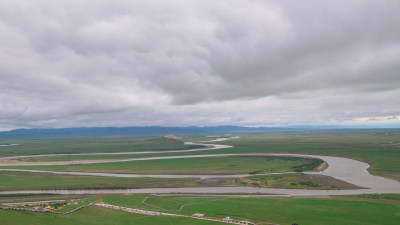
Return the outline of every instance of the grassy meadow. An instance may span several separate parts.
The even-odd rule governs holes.
[[[400,180],[400,130],[391,130],[376,129],[366,130],[316,131],[256,134],[242,134],[239,138],[219,143],[233,145],[233,148],[198,152],[172,153],[163,153],[163,150],[198,148],[184,145],[182,140],[173,140],[157,137],[142,137],[47,139],[1,140],[0,144],[15,143],[21,145],[0,147],[0,156],[58,153],[121,152],[151,150],[160,151],[153,154],[141,155],[62,156],[24,159],[34,161],[74,160],[116,158],[150,157],[174,155],[194,155],[236,153],[293,153],[316,154],[347,157],[361,160],[371,164],[370,171],[375,174]],[[397,225],[400,220],[400,194],[342,196],[325,196],[321,198],[306,198],[258,197],[254,198],[206,196],[154,196],[147,199],[145,205],[141,204],[147,195],[136,194],[134,195],[111,195],[86,197],[90,200],[101,200],[107,203],[122,206],[189,215],[198,212],[210,217],[223,218],[228,216],[234,219],[247,220],[258,223],[274,223],[284,225],[298,224],[317,225],[374,225],[378,224]],[[310,182],[304,174],[298,173],[279,175],[258,175],[262,173],[312,170],[322,162],[318,160],[283,157],[218,157],[212,158],[201,157],[188,159],[165,159],[161,160],[51,166],[13,166],[13,168],[65,171],[84,171],[121,173],[168,174],[223,174],[244,173],[252,175],[241,180],[230,179],[231,184],[270,187],[321,189],[335,189],[336,187]],[[35,189],[53,189],[108,188],[181,187],[198,186],[196,179],[116,178],[63,175],[44,173],[14,172],[0,172],[0,190]],[[97,207],[89,207],[68,215],[59,215],[44,213],[20,212],[0,210],[0,220],[1,224],[83,224],[215,224],[217,223],[187,218],[156,217],[133,214]],[[18,195],[14,196],[0,196],[0,202],[71,198],[75,196],[39,195]],[[196,136],[183,139],[195,141],[210,139]]]
[[[385,195],[373,198],[369,195],[353,196],[345,199],[289,198],[239,198],[203,197],[199,198],[187,197],[157,197],[148,199],[145,203],[153,206],[143,206],[140,202],[144,199],[145,195],[129,195],[115,196],[111,195],[109,196],[104,196],[103,201],[110,204],[119,205],[127,207],[148,209],[153,210],[162,208],[168,210],[172,213],[190,215],[197,212],[206,214],[206,216],[220,218],[228,216],[234,219],[242,220],[246,219],[250,221],[260,223],[265,222],[276,223],[284,225],[289,225],[294,223],[312,225],[335,225],[339,224],[344,225],[374,225],[378,224],[393,225],[397,224],[400,219],[400,195]],[[183,204],[187,205],[180,211],[173,211],[180,208]]]
[[[0,218],[1,224],[8,225],[52,225],[56,224],[61,225],[74,225],[78,224],[93,225],[108,225],[113,224],[117,225],[130,224],[146,225],[163,224],[180,224],[184,225],[195,224],[221,224],[216,222],[198,220],[189,218],[154,216],[141,215],[93,206],[91,207],[85,208],[68,215],[60,215],[48,213],[21,212],[8,210],[0,210]]]
[[[187,187],[196,186],[195,179],[189,178],[122,178],[100,177],[85,176],[63,175],[59,175],[48,173],[13,172],[7,172],[0,172],[0,190],[5,190],[42,189],[40,190],[49,189],[80,189],[84,188],[89,189],[125,188],[140,188],[163,187]]]
[[[368,129],[364,130],[350,130],[316,131],[293,132],[277,133],[255,134],[241,134],[239,139],[232,139],[221,143],[235,146],[232,148],[213,151],[213,153],[282,153],[295,153],[314,154],[338,156],[352,158],[367,162],[371,165],[370,171],[374,174],[391,178],[400,181],[400,129]],[[209,154],[205,152],[200,152],[196,154]]]
[[[215,153],[248,153],[265,152],[294,153],[317,154],[347,157],[356,159],[367,162],[372,165],[370,172],[378,175],[392,178],[400,181],[400,129],[373,129],[371,130],[348,130],[326,131],[315,131],[284,133],[274,133],[259,135],[240,135],[240,139],[232,139],[223,143],[235,146],[233,148],[215,151]]]
[[[100,200],[107,203],[126,207],[168,212],[185,215],[191,215],[196,212],[203,213],[208,217],[221,218],[229,217],[233,219],[248,220],[257,223],[272,223],[284,225],[290,225],[294,223],[312,225],[374,225],[378,224],[387,225],[397,225],[400,218],[400,195],[374,195],[344,196],[327,197],[323,199],[315,198],[261,198],[214,197],[206,196],[199,197],[189,196],[152,196],[145,201],[146,205],[140,203],[148,196],[141,194],[134,195],[106,195],[102,197],[89,197],[87,201]],[[4,224],[52,224],[56,223],[61,225],[78,224],[193,224],[215,224],[210,222],[187,218],[178,218],[161,216],[157,217],[133,214],[97,207],[89,207],[67,215],[57,215],[45,213],[18,212],[6,210],[0,210],[0,221]],[[178,210],[184,205],[183,210]]]
[[[400,217],[400,209],[398,204],[342,200],[324,199],[300,199],[290,198],[286,199],[278,198],[232,198],[223,200],[211,202],[203,205],[198,205],[188,206],[183,209],[183,213],[190,214],[198,211],[209,216],[221,217],[228,216],[237,219],[251,218],[253,222],[272,222],[282,224],[290,224],[294,223],[311,225],[314,224],[328,225],[347,224],[351,225],[364,224],[384,224],[388,225],[393,224],[398,224]]]
[[[0,144],[13,143],[22,144],[18,146],[0,147],[0,156],[11,155],[58,153],[111,152],[119,152],[149,150],[159,150],[160,153],[131,155],[127,154],[121,155],[61,156],[20,159],[27,161],[56,161],[102,159],[121,159],[125,158],[188,155],[220,154],[229,153],[269,153],[267,152],[318,154],[348,157],[365,161],[371,164],[370,171],[375,174],[400,180],[400,129],[373,129],[371,130],[352,130],[318,131],[276,133],[256,134],[243,134],[237,139],[232,139],[220,143],[235,146],[232,148],[199,152],[162,153],[162,150],[171,149],[184,149],[200,147],[183,145],[183,141],[191,141],[208,140],[213,138],[197,136],[189,136],[182,140],[174,140],[161,137],[125,137],[85,138],[6,140],[2,140]],[[151,174],[160,173],[194,174],[221,173],[248,173],[293,171],[298,162],[277,160],[272,160],[265,163],[264,159],[251,159],[247,157],[236,158],[232,157],[218,158],[175,159],[135,162],[122,162],[86,165],[62,166],[26,166],[22,167],[14,166],[9,168],[42,169],[65,171],[83,171],[129,173],[147,173]]]
[[[368,162],[371,166],[370,171],[375,174],[400,180],[400,130],[396,129],[374,129],[370,130],[353,130],[319,131],[255,134],[242,134],[239,139],[232,139],[220,143],[235,146],[232,148],[199,152],[171,153],[163,153],[132,155],[122,155],[76,156],[66,156],[35,158],[23,159],[29,161],[56,161],[73,160],[131,158],[140,157],[170,156],[177,155],[198,155],[214,153],[269,153],[267,152],[317,154],[348,157]],[[147,150],[184,149],[198,147],[197,145],[192,147],[184,145],[179,141],[162,138],[128,138],[80,138],[40,140],[42,139],[22,140],[15,141],[9,140],[4,140],[3,143],[21,143],[21,146],[0,147],[0,156],[13,155],[55,153],[109,152],[117,152]],[[198,136],[193,136],[192,140],[203,140]],[[185,138],[191,141],[191,136]],[[70,170],[77,171],[76,169],[70,168]],[[108,168],[101,171],[105,171],[111,168]],[[120,165],[124,167],[128,165]]]
[[[74,138],[29,139],[7,140],[0,140],[0,145],[5,144],[19,144],[14,146],[10,146],[0,147],[0,157],[10,156],[27,155],[52,154],[62,154],[85,153],[103,153],[144,151],[149,150],[156,151],[171,150],[194,149],[202,147],[201,146],[192,145],[194,146],[184,145],[183,141],[170,139],[162,137],[78,137]]]
[[[70,165],[42,166],[24,166],[23,169],[34,169],[60,171],[74,171],[97,172],[130,173],[153,174],[236,174],[240,173],[247,174],[251,174],[275,172],[302,171],[312,170],[323,162],[323,160],[306,158],[282,157],[277,157],[207,157],[193,158],[171,159],[163,159],[144,161],[115,162],[111,163],[82,164]],[[15,166],[6,168],[17,168]]]

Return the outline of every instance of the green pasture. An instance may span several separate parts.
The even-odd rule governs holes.
[[[336,196],[332,199],[304,198],[264,198],[260,197],[252,198],[196,196],[151,196],[146,202],[149,206],[143,205],[142,202],[147,195],[140,194],[132,195],[110,195],[90,197],[84,201],[102,201],[109,204],[127,207],[144,209],[156,211],[170,210],[166,212],[187,215],[191,215],[197,212],[206,214],[207,217],[223,218],[228,216],[233,219],[242,220],[247,220],[258,223],[274,223],[284,225],[290,225],[294,223],[312,225],[374,225],[378,224],[391,225],[397,225],[400,218],[400,195],[391,194],[381,195]],[[133,214],[97,207],[89,207],[67,215],[58,215],[47,213],[18,212],[6,210],[0,210],[0,221],[4,224],[52,224],[56,223],[62,225],[67,224],[132,224],[207,224],[207,221],[160,216],[156,217]],[[176,210],[185,205],[181,211]]]
[[[0,144],[10,144],[8,143],[20,144],[15,146],[0,147],[0,157],[9,156],[28,155],[51,154],[61,154],[84,153],[102,153],[123,152],[140,151],[151,150],[156,151],[190,149],[200,148],[203,146],[194,145],[190,146],[183,143],[182,141],[169,139],[162,137],[81,137],[77,138],[63,138],[41,139],[29,139],[7,140],[0,140]]]
[[[52,225],[56,224],[61,225],[75,225],[79,224],[92,225],[108,225],[112,224],[116,225],[135,224],[145,225],[164,224],[180,224],[184,225],[195,224],[221,224],[215,222],[192,219],[192,218],[167,217],[161,216],[150,216],[130,213],[94,206],[82,209],[70,214],[62,215],[47,213],[29,212],[25,212],[6,210],[0,210],[0,223],[6,225]]]
[[[260,152],[269,153],[297,153],[314,154],[338,156],[353,158],[367,162],[372,165],[371,172],[378,175],[390,177],[400,181],[400,130],[372,129],[374,130],[349,130],[327,131],[313,131],[290,133],[272,133],[260,135],[240,135],[241,138],[222,142],[224,144],[234,145],[234,148],[218,150],[212,153],[256,153]],[[197,154],[206,154],[200,152]]]
[[[165,156],[182,155],[193,155],[235,153],[271,153],[275,152],[282,153],[299,153],[328,155],[348,157],[368,162],[372,166],[370,171],[375,174],[400,180],[400,129],[367,129],[365,130],[314,131],[256,134],[241,134],[239,139],[234,139],[220,143],[235,146],[232,148],[198,152],[163,153],[132,155],[103,155],[81,156],[64,156],[23,159],[27,161],[54,161],[100,159],[108,159]],[[109,152],[120,152],[146,150],[174,149],[195,148],[186,146],[182,142],[163,138],[135,137],[111,138],[86,138],[52,139],[8,140],[0,141],[6,143],[20,143],[20,146],[0,147],[0,155],[14,155],[56,153]],[[101,163],[103,173],[110,170],[125,172],[131,168],[129,165],[117,164],[107,165]],[[74,168],[58,167],[53,169],[61,170],[80,171],[76,168],[87,170],[100,171],[97,165],[78,165]],[[198,136],[190,136],[183,139],[196,141],[209,138]],[[119,168],[114,168],[115,165]]]
[[[272,156],[270,157],[207,157],[193,158],[171,159],[162,159],[147,161],[116,162],[110,163],[84,164],[68,165],[46,166],[24,166],[23,169],[34,169],[58,171],[104,172],[123,173],[159,174],[234,174],[241,173],[245,174],[249,173],[251,174],[275,172],[302,171],[312,170],[323,162],[318,159],[287,157],[280,157]],[[18,168],[14,166],[9,168]]]
[[[23,158],[17,159],[27,162],[45,162],[62,161],[66,161],[85,160],[89,160],[110,159],[117,159],[138,158],[152,157],[161,156],[165,156],[165,154],[153,153],[149,154],[120,154],[114,155],[110,154],[104,155],[74,155],[54,156],[32,157],[27,158]],[[180,153],[176,154],[174,155],[180,155],[178,154]]]
[[[379,202],[396,203],[400,204],[400,194],[366,194],[362,195],[351,195],[337,196],[333,196],[333,198],[338,199],[356,200],[363,201]]]
[[[392,204],[372,202],[352,201],[341,200],[321,199],[261,198],[231,198],[212,202],[202,205],[187,206],[183,209],[183,213],[190,214],[197,212],[204,213],[209,216],[214,217],[222,217],[229,216],[235,219],[248,219],[255,222],[270,222],[282,224],[292,224],[294,223],[312,225],[335,225],[339,224],[358,225],[356,224],[364,225],[369,224],[373,225],[380,224],[393,225],[397,224],[400,219],[400,209],[398,204]]]
[[[86,199],[84,200],[76,202],[79,203],[75,205],[75,204],[66,205],[59,209],[56,209],[55,212],[59,212],[62,213],[71,211],[78,208],[82,206],[85,206],[89,204],[89,203]]]
[[[146,195],[140,194],[134,195],[107,195],[101,198],[105,203],[133,208],[147,209],[157,211],[156,207],[171,210],[175,210],[179,209],[181,205],[186,204],[182,211],[169,211],[167,212],[187,215],[191,215],[197,212],[206,214],[207,217],[223,218],[227,216],[231,217],[232,219],[247,220],[258,223],[275,223],[283,225],[290,225],[294,223],[312,225],[374,225],[378,224],[393,225],[397,224],[400,219],[400,195],[368,195],[352,196],[347,199],[287,198],[264,198],[260,197],[254,198],[239,198],[231,197],[227,198],[219,197],[164,197],[154,196],[145,202],[154,206],[151,207],[141,204]],[[381,202],[388,199],[392,200],[389,202]],[[92,197],[91,199],[98,199],[101,197]]]
[[[157,187],[180,187],[195,186],[195,179],[173,178],[122,178],[100,177],[83,176],[63,175],[59,175],[48,173],[15,172],[0,172],[0,190],[34,189],[77,189],[84,188],[89,189],[112,188],[134,188]]]

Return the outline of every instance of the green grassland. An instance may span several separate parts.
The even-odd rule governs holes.
[[[14,143],[19,145],[14,146],[0,147],[0,157],[9,156],[47,154],[61,154],[84,153],[102,153],[139,151],[150,150],[156,151],[190,149],[200,148],[203,146],[191,145],[193,146],[186,145],[180,140],[175,140],[162,137],[83,137],[79,138],[63,138],[41,139],[29,139],[7,140],[0,140],[0,145],[3,144]]]
[[[397,224],[400,219],[400,195],[389,195],[391,199],[398,199],[391,203],[375,201],[368,202],[364,201],[360,201],[354,196],[348,200],[324,199],[281,198],[212,198],[208,197],[204,198],[180,197],[158,197],[146,202],[158,207],[170,210],[176,210],[183,204],[193,204],[187,205],[180,211],[174,213],[190,215],[197,212],[206,214],[206,216],[220,218],[228,216],[234,219],[242,220],[247,219],[254,222],[267,222],[276,223],[284,225],[293,223],[313,225],[329,225],[346,224],[350,225],[365,224],[375,225],[378,224],[393,225]],[[120,205],[127,207],[150,209],[140,203],[146,197],[143,195],[132,195],[114,196],[105,196],[103,200],[109,204]]]
[[[281,224],[290,224],[294,223],[311,225],[312,224],[330,225],[345,224],[353,225],[362,224],[384,224],[388,225],[393,224],[398,224],[400,217],[400,209],[398,204],[392,204],[372,202],[351,201],[326,199],[303,199],[261,198],[249,198],[245,199],[239,198],[231,198],[212,202],[202,205],[198,205],[188,206],[183,209],[183,213],[188,214],[200,212],[213,217],[220,217],[229,216],[235,219],[241,219],[248,218],[252,221],[257,222],[273,222]]]
[[[259,135],[240,135],[240,139],[232,139],[222,143],[235,146],[229,149],[217,150],[212,153],[253,153],[262,152],[297,153],[314,154],[338,156],[352,158],[368,162],[373,167],[369,170],[375,174],[392,178],[400,181],[400,129],[389,130],[381,129],[373,130],[358,130],[318,131],[314,131],[291,133],[274,133]]]
[[[261,198],[214,197],[206,196],[202,197],[186,196],[173,196],[169,197],[153,196],[145,201],[152,206],[143,205],[142,202],[146,196],[142,194],[132,195],[110,195],[91,197],[86,200],[100,200],[109,204],[127,207],[151,210],[161,212],[164,208],[170,213],[186,215],[191,215],[197,212],[205,214],[209,217],[220,218],[229,217],[240,220],[247,220],[258,223],[274,223],[284,225],[290,225],[294,223],[312,225],[374,225],[378,224],[391,225],[397,225],[400,218],[400,195],[367,195],[340,197],[345,199],[292,198]],[[96,207],[89,207],[67,215],[58,215],[41,213],[19,212],[0,210],[0,221],[4,224],[52,224],[57,223],[61,225],[75,224],[114,224],[118,225],[129,224],[207,224],[206,221],[161,216],[157,217],[133,214]],[[185,204],[182,210],[178,209]]]
[[[86,160],[112,159],[117,159],[138,158],[152,157],[159,156],[166,156],[163,154],[151,153],[153,154],[125,154],[109,155],[111,154],[103,155],[77,155],[55,156],[48,156],[38,157],[20,158],[17,160],[21,160],[27,162],[44,162],[65,161]],[[178,155],[180,154],[176,154],[174,155]]]
[[[294,223],[312,225],[374,225],[378,224],[397,225],[400,218],[400,195],[391,194],[381,195],[337,196],[333,199],[303,198],[284,198],[280,197],[270,198],[264,198],[260,197],[254,198],[195,196],[151,196],[144,202],[150,205],[143,205],[142,201],[148,196],[143,194],[135,194],[133,195],[110,195],[90,197],[84,201],[102,201],[109,204],[133,208],[145,209],[159,212],[164,211],[185,215],[191,215],[197,212],[206,214],[207,217],[222,218],[227,216],[239,220],[247,220],[258,223],[275,223],[283,225],[289,225]],[[4,224],[52,224],[56,223],[61,225],[78,224],[114,224],[118,225],[127,224],[212,224],[205,221],[161,216],[157,217],[133,214],[97,207],[89,207],[67,215],[58,215],[47,213],[18,212],[6,210],[0,210],[0,221]],[[178,210],[183,206],[182,210]]]
[[[160,152],[140,154],[119,154],[85,155],[74,155],[52,156],[31,157],[21,158],[17,158],[17,160],[28,162],[46,162],[63,161],[86,160],[112,159],[120,159],[137,158],[160,157],[170,156],[189,155],[194,155],[200,153],[198,152],[176,152],[172,153],[164,152],[160,151]],[[209,155],[211,152],[207,151]]]
[[[232,148],[217,150],[212,150],[212,153],[251,153],[266,152],[318,154],[348,157],[368,162],[372,165],[371,172],[378,175],[389,177],[400,180],[400,130],[396,129],[387,130],[383,129],[375,129],[373,130],[354,130],[320,131],[274,133],[247,135],[240,135],[241,138],[222,142],[224,144],[229,144],[235,146]],[[0,156],[53,153],[72,153],[95,152],[120,152],[146,150],[179,149],[194,148],[199,146],[190,146],[183,145],[182,140],[177,141],[163,138],[128,138],[82,138],[60,139],[43,139],[21,140],[12,141],[8,140],[0,141],[6,143],[17,143],[22,145],[17,146],[5,147],[0,147]],[[88,156],[67,156],[36,158],[24,159],[30,161],[46,161],[100,159],[105,159],[145,157],[180,155],[210,154],[210,151],[200,152],[170,153],[164,153],[161,152],[156,154],[126,155],[110,156],[112,155]],[[203,140],[199,135],[191,137],[186,137],[187,140]]]
[[[199,220],[187,218],[156,216],[149,216],[124,212],[100,207],[94,206],[82,209],[70,214],[62,215],[47,213],[22,212],[7,210],[0,210],[0,218],[1,224],[8,225],[24,225],[28,224],[33,225],[52,225],[56,224],[61,225],[75,225],[79,224],[94,225],[108,225],[113,224],[117,225],[134,224],[146,225],[163,224],[180,224],[184,225],[195,224],[221,224],[215,222]]]
[[[333,196],[333,198],[338,199],[352,200],[363,201],[378,202],[400,204],[400,194],[365,194],[363,195],[353,195],[337,196]]]
[[[83,188],[90,189],[123,188],[135,188],[158,187],[182,187],[195,186],[195,179],[187,178],[121,178],[96,177],[86,176],[58,175],[47,173],[14,172],[0,172],[0,190],[9,190],[32,189],[79,189]]]
[[[147,210],[162,211],[174,211],[179,214],[182,209],[190,205],[195,205],[206,204],[212,201],[218,201],[227,197],[216,197],[190,196],[182,197],[170,196],[161,197],[153,195],[148,196],[141,194],[134,195],[126,195],[122,196],[114,195],[106,196],[102,197],[102,201],[115,205],[122,205],[126,207],[143,209]],[[90,199],[99,199],[94,197]]]
[[[181,202],[171,201],[167,201],[163,199],[157,198],[148,198],[145,203],[148,205],[146,205],[147,207],[145,208],[148,208],[152,210],[163,211],[177,211],[181,208],[182,204]]]
[[[373,225],[380,224],[391,225],[400,224],[400,195],[391,194],[379,195],[335,196],[324,199],[310,198],[283,198],[279,197],[269,198],[226,198],[205,196],[200,198],[186,197],[151,197],[146,202],[148,206],[141,204],[146,195],[136,194],[134,195],[107,195],[100,199],[109,204],[160,211],[165,208],[168,212],[189,215],[198,212],[210,217],[222,218],[228,216],[234,219],[245,220],[260,223],[277,223],[283,225],[289,225],[294,223],[312,225]],[[274,133],[251,135],[240,135],[241,138],[220,143],[235,146],[228,149],[212,150],[212,153],[256,153],[263,152],[298,153],[328,155],[348,157],[368,162],[372,165],[371,172],[400,180],[400,130],[366,130],[315,131],[284,133]],[[219,173],[223,174],[236,173],[251,173],[255,175],[247,178],[271,187],[278,185],[288,188],[292,186],[311,186],[306,183],[301,184],[299,180],[303,175],[299,173],[283,175],[256,175],[260,173],[312,170],[320,161],[279,157],[219,157],[213,158],[171,159],[148,161],[124,162],[67,166],[27,166],[14,168],[68,171],[81,171],[154,174],[158,173],[195,174]],[[162,153],[165,149],[190,149],[181,142],[162,138],[124,138],[92,138],[5,140],[0,142],[22,144],[18,146],[0,147],[0,156],[55,153],[118,152],[149,150],[160,150],[160,153],[145,155],[149,157],[164,155],[175,155],[210,154],[210,152]],[[0,210],[0,224],[94,224],[216,224],[211,222],[186,218],[156,217],[133,214],[96,207],[89,207],[68,215],[59,215],[43,213],[20,212]],[[19,172],[0,172],[0,188],[5,189],[27,188],[31,189],[60,187],[64,188],[89,187],[113,187],[126,185],[163,184],[171,183],[175,185],[192,186],[196,185],[193,179],[113,178],[66,176]],[[0,196],[0,202],[6,202],[12,199],[34,199],[39,197]],[[65,156],[76,159],[89,159],[87,157],[110,157],[103,156]],[[195,136],[184,140],[202,140],[202,137]],[[123,155],[122,157],[140,157],[137,155]],[[99,200],[99,196],[89,198],[89,200]],[[46,198],[59,198],[56,196],[42,196]],[[177,211],[182,205],[186,205],[181,211]],[[297,185],[292,185],[293,181],[297,181]]]
[[[155,174],[218,174],[253,173],[284,172],[297,170],[302,171],[312,170],[323,162],[323,160],[306,158],[282,157],[277,157],[211,157],[172,159],[163,159],[147,161],[116,162],[110,163],[85,164],[69,165],[45,166],[24,166],[25,169],[34,169],[60,171],[110,172],[119,173],[132,173]],[[6,167],[9,168],[18,168],[16,167]]]
[[[60,208],[58,208],[54,211],[56,212],[65,213],[65,212],[69,212],[80,207],[89,205],[90,204],[88,200],[87,199],[83,199],[85,200],[77,201],[77,204],[75,204],[65,205]]]

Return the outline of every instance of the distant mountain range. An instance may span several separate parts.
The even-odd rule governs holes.
[[[286,130],[290,128],[267,128],[263,127],[259,128],[254,128],[234,126],[225,126],[203,127],[192,126],[190,127],[172,127],[150,126],[145,127],[93,127],[71,128],[33,129],[18,129],[0,132],[0,138],[23,138],[36,137],[73,136],[112,136],[139,135],[143,136],[148,135],[163,135],[170,134],[179,135],[202,134],[222,134],[233,133],[254,132],[258,132],[274,130]]]
[[[329,125],[325,126],[309,126],[272,127],[252,127],[230,126],[217,126],[201,127],[197,126],[183,127],[167,127],[157,126],[135,127],[92,127],[70,128],[56,128],[46,129],[42,128],[32,129],[17,129],[9,131],[4,131],[0,132],[0,139],[21,138],[59,137],[95,136],[147,136],[171,134],[176,135],[189,135],[200,134],[217,135],[245,133],[257,133],[280,132],[291,132],[289,131],[297,132],[307,130],[327,130],[359,128],[371,128],[369,127],[353,127]],[[378,129],[382,127],[374,127]]]

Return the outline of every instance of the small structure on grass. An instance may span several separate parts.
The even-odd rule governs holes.
[[[54,208],[49,205],[46,207],[45,208],[46,211],[50,211],[53,212],[54,210]]]
[[[196,217],[204,217],[205,215],[206,214],[196,213],[191,216]]]

